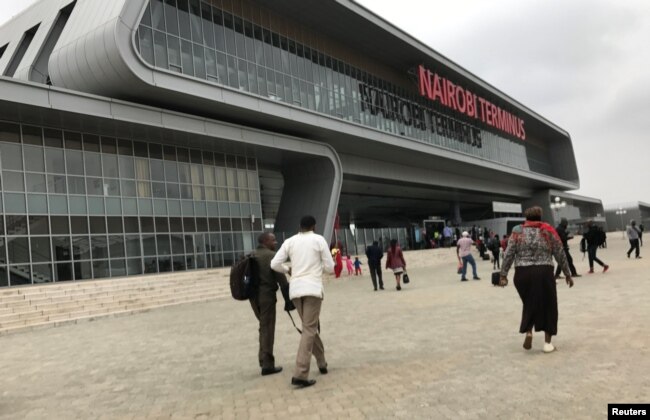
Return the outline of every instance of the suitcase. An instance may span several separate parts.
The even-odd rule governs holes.
[[[491,281],[493,286],[497,286],[499,285],[500,277],[500,272],[493,272],[491,276]]]

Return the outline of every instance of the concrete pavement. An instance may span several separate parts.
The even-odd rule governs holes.
[[[619,234],[609,234],[609,247],[598,254],[611,267],[610,272],[587,275],[587,264],[573,243],[573,255],[581,277],[572,290],[562,283],[558,285],[560,319],[555,354],[542,354],[543,333],[535,334],[532,351],[524,352],[518,328],[521,304],[513,285],[503,289],[490,286],[491,263],[479,262],[480,281],[459,282],[455,262],[455,250],[447,249],[405,253],[412,282],[397,293],[390,272],[384,272],[386,291],[374,292],[368,275],[327,280],[321,323],[330,374],[320,375],[314,361],[311,374],[318,384],[298,391],[289,386],[299,339],[279,301],[275,354],[277,364],[285,367],[281,374],[261,377],[257,365],[257,324],[248,303],[228,299],[161,309],[141,314],[0,337],[0,419],[153,419],[360,418],[380,419],[501,418],[561,418],[582,419],[605,418],[608,402],[650,402],[650,336],[645,325],[650,318],[650,253],[643,260],[626,259],[627,242]]]

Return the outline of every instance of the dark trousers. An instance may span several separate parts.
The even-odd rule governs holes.
[[[259,321],[259,349],[258,358],[260,367],[265,368],[271,368],[275,366],[273,352],[276,315],[276,304],[277,300],[275,294],[268,296],[262,293],[255,298],[250,299],[251,306],[256,317]]]
[[[564,250],[568,265],[572,276],[576,276],[577,272],[575,267],[573,263],[573,259],[568,249],[565,248]],[[557,277],[561,274],[562,270],[562,266],[558,265],[555,272],[555,277]]]
[[[590,270],[593,270],[594,261],[600,265],[603,266],[605,265],[601,260],[597,258],[596,253],[597,255],[598,246],[589,246],[588,248],[588,252],[589,264]]]
[[[639,244],[640,243],[639,239],[633,239],[629,240],[630,244],[630,248],[627,252],[628,258],[632,252],[633,251],[635,251],[635,256],[639,258],[640,253]]]
[[[492,251],[493,259],[494,259],[493,268],[500,268],[499,256],[500,252],[499,249]]]
[[[378,279],[379,287],[383,288],[383,284],[381,266],[381,262],[377,263],[372,262],[368,261],[368,266],[370,273],[372,282],[375,290],[376,290],[378,286],[377,281]]]

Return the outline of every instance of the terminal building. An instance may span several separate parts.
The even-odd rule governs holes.
[[[631,220],[636,221],[637,227],[642,224],[645,230],[650,226],[650,203],[644,202],[631,202],[618,204],[608,205],[605,213],[607,221],[607,225],[610,231],[625,231],[630,224]]]
[[[1,165],[0,286],[89,279],[226,266],[254,246],[256,234],[269,227],[280,233],[295,232],[301,214],[313,214],[318,220],[317,230],[330,239],[336,226],[400,230],[435,215],[454,224],[492,217],[493,204],[541,205],[552,222],[554,198],[580,186],[571,138],[568,132],[353,1],[340,0],[41,0],[0,28],[0,159]]]

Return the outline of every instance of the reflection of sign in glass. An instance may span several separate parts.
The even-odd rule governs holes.
[[[511,213],[522,214],[522,207],[520,203],[514,203],[496,202],[492,202],[493,212],[498,213]]]
[[[418,69],[419,86],[420,94],[429,99],[468,117],[476,119],[490,126],[523,140],[527,137],[522,119],[504,110],[487,100],[435,73],[420,65]]]
[[[389,120],[394,121],[425,131],[430,131],[439,135],[466,143],[478,148],[482,148],[481,130],[477,128],[426,108],[416,103],[410,102],[398,96],[359,82],[359,91],[361,99],[361,107],[364,112],[369,112],[373,115],[380,115]]]

